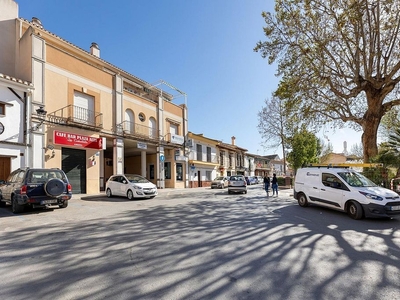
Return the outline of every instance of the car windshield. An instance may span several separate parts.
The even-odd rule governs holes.
[[[219,181],[217,180],[224,180],[224,177],[218,177],[213,180]]]
[[[139,175],[126,174],[125,177],[132,183],[148,183],[149,181],[145,178]]]
[[[351,186],[356,187],[366,187],[377,186],[376,184],[361,174],[353,171],[348,171],[350,172],[339,172],[338,175]]]

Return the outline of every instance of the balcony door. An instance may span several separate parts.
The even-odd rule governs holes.
[[[94,97],[90,95],[78,92],[79,91],[74,91],[74,113],[73,111],[74,121],[77,122],[82,123],[90,125],[95,125],[94,106]]]

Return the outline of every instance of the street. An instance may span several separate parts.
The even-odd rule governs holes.
[[[2,276],[0,284],[0,299],[249,299],[400,299],[400,218],[353,220],[343,213],[316,207],[301,208],[291,195],[293,190],[280,191],[279,197],[267,197],[261,185],[250,186],[247,194],[228,195],[227,190],[213,190],[208,188],[162,191],[155,199],[129,201],[124,198],[90,197],[86,200],[74,197],[66,209],[37,210],[13,216],[9,207],[0,209],[0,268]]]

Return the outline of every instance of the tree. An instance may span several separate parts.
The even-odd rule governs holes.
[[[297,133],[296,132],[291,140],[290,148],[291,146],[291,152],[289,152],[287,156],[287,160],[292,166],[295,171],[303,165],[318,162],[318,149],[320,152],[318,139],[313,133],[309,131],[303,126]]]
[[[322,139],[318,139],[318,141],[321,150],[319,154],[318,152],[317,154],[321,163],[325,163],[328,159],[330,154],[333,153],[333,147],[332,143],[328,142],[326,145]]]
[[[265,105],[262,109],[258,114],[258,118],[259,122],[258,126],[258,130],[262,137],[264,141],[264,146],[269,149],[273,148],[282,147],[284,168],[284,174],[286,174],[286,150],[288,143],[290,137],[294,135],[292,131],[294,126],[292,122],[294,120],[289,120],[287,117],[287,111],[284,106],[282,101],[277,97],[272,97],[265,100]]]
[[[285,97],[288,106],[299,109],[297,113],[317,127],[330,121],[334,126],[342,126],[347,122],[351,128],[363,131],[362,140],[364,161],[368,161],[378,153],[377,140],[377,133],[382,117],[394,107],[400,105],[399,93],[400,53],[398,49],[400,33],[400,0],[306,0],[276,0],[275,15],[268,12],[261,13],[266,23],[264,30],[267,40],[258,42],[254,50],[261,53],[263,58],[268,58],[269,63],[278,62],[278,75],[282,77],[275,95],[285,94],[291,97]]]
[[[353,144],[350,149],[350,153],[349,154],[357,157],[358,158],[362,158],[363,154],[363,148],[361,143],[357,144],[358,143],[354,144]]]

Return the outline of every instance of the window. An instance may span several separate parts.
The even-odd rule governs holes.
[[[208,181],[212,181],[211,175],[212,177],[212,171],[206,171],[206,180]]]
[[[224,157],[225,153],[226,152],[222,151],[220,153],[220,165],[222,165],[223,167],[224,163]]]
[[[73,110],[74,121],[76,122],[88,124],[95,124],[94,111],[94,97],[90,95],[75,91],[74,92],[74,112]]]
[[[123,130],[128,133],[133,134],[135,133],[134,129],[134,114],[132,110],[128,109],[125,112],[125,121],[123,126],[124,126]]]
[[[207,147],[207,162],[211,162],[211,147]]]
[[[143,122],[146,120],[145,115],[143,113],[139,113],[139,115],[138,116],[140,121]]]
[[[197,159],[198,161],[202,161],[202,146],[201,144],[197,144],[196,146],[197,154]]]
[[[0,104],[0,115],[5,115],[5,104],[1,103]]]
[[[164,169],[165,179],[171,179],[171,163],[169,162],[165,162],[164,165]]]
[[[183,179],[183,168],[182,163],[177,163],[176,166],[176,180],[178,181],[182,181]]]

